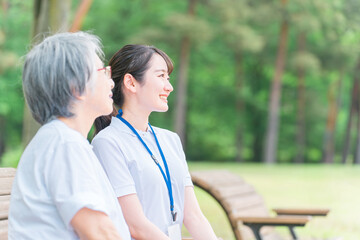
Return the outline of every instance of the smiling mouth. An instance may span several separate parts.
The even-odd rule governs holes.
[[[167,96],[163,95],[160,95],[160,99],[167,101]]]

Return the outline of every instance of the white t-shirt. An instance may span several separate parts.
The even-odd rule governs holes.
[[[146,149],[134,133],[121,121],[117,118],[113,117],[110,125],[99,133],[93,140],[94,151],[103,166],[118,197],[136,193],[142,206],[145,216],[161,230],[166,234],[168,226],[172,224],[168,191],[165,181],[158,167],[154,162]],[[185,186],[193,186],[180,140],[177,134],[167,130],[153,127],[167,162],[171,178],[172,189],[174,202],[174,211],[177,212],[177,219],[176,223],[182,225],[183,219]],[[151,130],[150,129],[146,132],[137,131],[157,159],[165,173],[165,170],[162,159]]]
[[[104,171],[95,155],[89,142],[78,132],[70,128],[59,120],[54,120],[42,126],[25,150],[20,160],[12,189],[9,216],[9,239],[17,240],[26,239],[79,239],[75,233],[70,223],[75,214],[84,207],[106,213],[111,219],[123,239],[130,240],[130,234],[117,199]]]

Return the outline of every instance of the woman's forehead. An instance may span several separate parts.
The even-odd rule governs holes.
[[[150,68],[154,69],[152,70],[155,71],[163,71],[167,72],[168,70],[167,65],[163,57],[158,54],[153,54],[152,58],[150,60]]]

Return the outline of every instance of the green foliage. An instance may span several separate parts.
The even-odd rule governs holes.
[[[187,102],[188,110],[186,155],[191,160],[233,161],[237,150],[235,143],[237,126],[241,123],[243,134],[243,147],[241,153],[245,161],[261,162],[270,95],[270,86],[274,73],[274,64],[278,45],[280,21],[284,15],[288,21],[290,32],[285,73],[283,78],[278,149],[279,162],[291,162],[296,154],[297,148],[295,144],[296,126],[298,74],[297,69],[305,69],[306,102],[306,138],[305,157],[306,162],[320,162],[322,153],[323,139],[328,109],[327,94],[330,87],[338,78],[341,72],[345,72],[342,87],[339,91],[341,98],[335,134],[336,162],[341,154],[349,107],[354,65],[360,53],[360,41],[359,1],[351,0],[324,1],[320,0],[299,0],[289,1],[285,9],[279,1],[251,0],[223,0],[197,1],[195,17],[187,17],[188,1],[135,0],[127,1],[104,0],[94,1],[83,25],[83,30],[90,30],[102,38],[107,59],[125,44],[134,43],[154,45],[165,51],[174,61],[175,68],[170,80],[175,88],[169,99],[170,110],[166,113],[156,113],[151,116],[152,124],[167,128],[173,129],[174,106],[180,53],[180,42],[183,37],[188,36],[192,42],[188,76],[189,80]],[[21,62],[19,58],[24,55],[29,47],[32,24],[32,1],[12,0],[6,14],[0,17],[0,115],[5,117],[5,127],[0,130],[5,133],[7,147],[9,151],[20,144],[24,101],[21,88]],[[306,34],[306,45],[303,51],[298,50],[298,37],[300,33]],[[236,114],[236,102],[240,98],[244,105],[242,112]],[[72,17],[79,2],[79,0],[72,0]],[[242,82],[242,89],[237,89],[238,82]],[[237,75],[240,68],[243,76]],[[241,61],[235,62],[240,55]]]
[[[309,72],[318,72],[321,68],[321,64],[318,58],[313,54],[309,52],[304,51],[302,52],[296,52],[291,60],[291,67],[294,69],[298,69],[300,68],[305,70]]]
[[[16,168],[18,164],[18,162],[21,156],[23,150],[22,146],[18,146],[20,147],[13,148],[9,150],[1,157],[0,166],[1,167],[12,167]]]
[[[28,45],[31,27],[31,17],[32,5],[31,1],[14,0],[8,3],[8,8],[0,17],[0,118],[4,118],[5,121],[2,122],[0,133],[2,138],[5,139],[5,148],[8,152],[3,156],[0,162],[3,166],[16,166],[20,155],[13,152],[20,152],[13,149],[22,149],[16,146],[21,146],[22,121],[24,101],[21,85],[21,65],[20,56],[24,55]]]
[[[210,40],[212,36],[212,30],[207,22],[199,18],[195,17],[190,17],[186,14],[182,14],[176,13],[178,14],[173,14],[169,16],[166,20],[166,24],[170,30],[170,34],[174,34],[175,38],[180,39],[185,36],[191,39],[192,43],[198,44],[201,43],[206,42]]]

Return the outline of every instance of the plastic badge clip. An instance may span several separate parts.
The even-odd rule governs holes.
[[[177,212],[171,211],[172,216],[173,220],[173,222],[175,222],[177,218]]]
[[[153,155],[151,155],[152,158],[156,164],[160,164],[159,163],[155,156]]]

